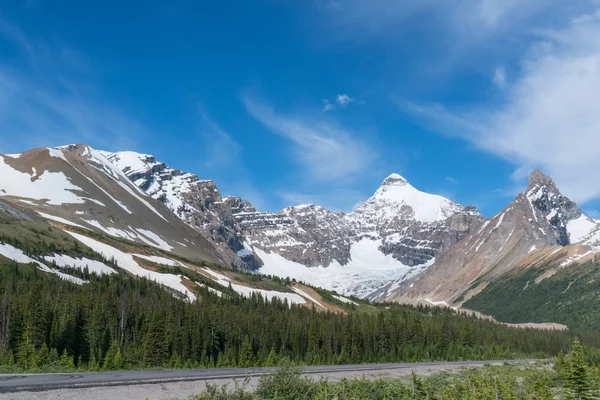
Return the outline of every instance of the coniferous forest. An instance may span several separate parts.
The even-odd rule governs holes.
[[[449,309],[393,305],[368,307],[370,311],[350,311],[346,313],[322,312],[277,301],[267,302],[258,295],[248,299],[233,294],[220,297],[204,289],[198,291],[198,301],[191,303],[177,298],[156,283],[143,279],[135,279],[122,272],[116,275],[102,276],[78,272],[90,283],[79,286],[40,271],[34,266],[4,261],[0,266],[0,364],[5,371],[56,370],[110,370],[164,367],[177,368],[275,365],[283,358],[304,364],[336,364],[435,360],[496,359],[551,356],[567,350],[574,337],[572,332],[517,329],[457,314]],[[597,335],[579,333],[584,344],[596,345]]]

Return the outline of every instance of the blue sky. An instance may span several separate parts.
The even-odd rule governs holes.
[[[585,210],[594,216],[600,208],[600,40],[600,4],[595,0],[403,0],[292,0],[143,2],[0,1],[0,152],[14,152],[35,147],[84,142],[105,150],[132,150],[152,154],[170,165],[216,181],[223,193],[244,196],[264,210],[277,210],[287,205],[315,203],[346,212],[370,196],[388,174],[398,171],[421,190],[442,194],[463,204],[476,204],[487,217],[499,211],[525,186],[528,173],[538,167],[553,176],[565,194],[584,205]]]

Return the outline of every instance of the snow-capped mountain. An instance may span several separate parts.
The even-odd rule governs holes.
[[[522,261],[527,259],[536,260],[535,253],[539,251],[546,256],[548,247],[557,254],[564,246],[581,242],[575,251],[565,251],[564,256],[577,257],[577,252],[587,254],[590,250],[582,240],[592,241],[593,233],[598,231],[598,223],[582,213],[576,204],[560,193],[552,179],[539,171],[534,171],[530,176],[528,188],[516,197],[514,201],[498,214],[483,223],[480,228],[475,230],[447,252],[441,255],[434,265],[423,274],[408,281],[391,284],[379,290],[372,298],[385,301],[451,303],[462,302],[485,287],[490,278],[502,274],[519,265],[527,265]]]
[[[105,156],[119,168],[139,187],[155,199],[160,200],[184,221],[204,234],[227,258],[234,266],[239,259],[250,269],[258,269],[262,273],[294,278],[349,294],[366,296],[387,282],[402,280],[421,272],[434,262],[436,256],[447,249],[483,222],[483,218],[473,206],[465,208],[443,197],[418,191],[397,173],[386,178],[373,196],[350,214],[329,211],[318,205],[304,205],[285,208],[277,213],[259,212],[248,202],[236,197],[227,197],[223,199],[214,182],[200,179],[195,175],[172,169],[151,156],[129,152],[109,153],[103,152]]]
[[[257,211],[252,204],[238,197],[223,197],[214,182],[170,167],[151,156],[132,152],[113,153],[96,150],[86,145],[70,145],[0,156],[0,197],[19,203],[54,223],[103,233],[118,238],[134,241],[189,257],[261,273],[293,278],[347,295],[366,297],[380,301],[425,302],[458,304],[483,288],[490,277],[498,276],[512,269],[550,260],[559,267],[587,260],[600,253],[600,226],[597,221],[584,215],[576,204],[561,194],[551,178],[538,171],[532,173],[527,189],[499,214],[487,220],[472,206],[464,207],[443,197],[419,191],[398,173],[389,175],[370,198],[350,213],[334,212],[317,205],[287,207],[277,213]]]

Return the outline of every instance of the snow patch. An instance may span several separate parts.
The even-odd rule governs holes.
[[[112,268],[99,261],[87,259],[88,258],[75,258],[68,255],[55,254],[52,256],[45,256],[44,259],[49,263],[55,263],[59,267],[63,268],[66,267],[70,267],[77,268],[83,270],[87,267],[90,273],[94,273],[98,275],[102,275],[104,274],[109,275],[117,272]]]
[[[61,272],[53,269],[44,264],[39,261],[32,258],[26,255],[23,251],[8,244],[0,243],[0,255],[1,255],[18,263],[28,264],[33,263],[37,264],[39,269],[45,272],[54,274],[60,277],[61,279],[66,280],[79,285],[82,285],[88,282],[81,279]]]
[[[72,204],[84,204],[84,199],[72,192],[74,191],[85,192],[80,187],[73,185],[67,177],[61,172],[46,172],[33,181],[30,174],[21,172],[16,170],[6,163],[3,157],[0,166],[0,175],[2,178],[0,182],[0,191],[8,195],[33,199],[46,199],[48,203],[53,205]]]
[[[297,293],[313,302],[315,304],[325,309],[327,307],[325,307],[318,301],[313,297],[304,291],[296,287],[292,287],[292,291],[293,290]]]
[[[168,251],[170,251],[174,248],[171,246],[158,235],[155,233],[151,231],[143,229],[137,228],[135,230],[149,239],[155,243],[154,247],[155,247]]]
[[[334,295],[331,296],[338,300],[344,303],[351,304],[358,306],[359,304],[353,301],[342,296]]]
[[[52,157],[61,159],[67,162],[68,162],[66,158],[61,150],[57,148],[48,148],[49,155]]]
[[[579,218],[572,220],[568,221],[566,226],[570,239],[570,243],[576,243],[581,241],[586,238],[591,231],[599,225],[595,221],[583,214]]]

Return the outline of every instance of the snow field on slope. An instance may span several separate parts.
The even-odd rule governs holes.
[[[140,276],[159,283],[163,285],[171,288],[187,296],[192,302],[196,299],[195,295],[181,282],[182,275],[165,274],[147,270],[143,268],[134,260],[133,255],[127,253],[83,235],[66,231],[68,233],[84,244],[103,256],[108,259],[114,259],[118,266],[136,276]]]
[[[569,234],[571,244],[572,243],[576,243],[581,241],[586,238],[591,231],[598,226],[597,222],[586,216],[583,213],[578,219],[570,220],[567,224],[567,231]]]
[[[80,187],[73,185],[67,177],[61,172],[52,172],[46,171],[34,181],[32,183],[30,174],[22,172],[16,170],[6,163],[3,156],[0,164],[0,175],[2,179],[0,183],[0,191],[4,194],[19,197],[34,199],[47,199],[49,204],[55,205],[68,204],[84,204],[86,200],[72,192],[75,191],[85,192]]]
[[[88,282],[81,279],[61,272],[53,269],[44,264],[39,261],[29,257],[23,251],[8,244],[0,243],[0,255],[1,255],[16,262],[26,264],[33,263],[37,264],[40,270],[57,275],[62,279],[80,285]]]
[[[304,291],[296,287],[292,287],[292,288],[295,292],[308,299],[317,305],[323,308],[325,308],[322,304],[313,297]]]
[[[403,281],[425,270],[425,268],[432,264],[433,260],[422,266],[409,267],[389,255],[385,255],[378,249],[382,240],[363,239],[353,244],[350,251],[351,261],[345,266],[336,261],[332,262],[329,266],[307,267],[299,263],[288,260],[274,252],[268,253],[258,248],[253,248],[265,265],[258,271],[262,274],[278,276],[284,278],[288,277],[330,290],[334,290],[345,295],[355,295],[360,298],[364,298],[390,281]]]
[[[90,273],[95,273],[99,275],[106,274],[110,275],[116,273],[114,269],[97,260],[92,260],[85,258],[75,258],[68,255],[55,254],[52,256],[45,256],[44,259],[49,263],[53,262],[59,267],[71,267],[81,269],[82,271],[87,267]]]
[[[227,276],[220,274],[206,267],[202,267],[204,271],[212,276],[214,281],[227,288],[231,284],[232,289],[237,293],[247,298],[251,297],[253,293],[259,294],[264,298],[270,301],[274,298],[278,298],[282,301],[287,300],[289,304],[305,304],[306,302],[299,294],[275,291],[253,288],[233,283]]]
[[[359,304],[353,301],[342,296],[334,295],[332,295],[334,298],[344,303],[351,304],[358,306]]]

